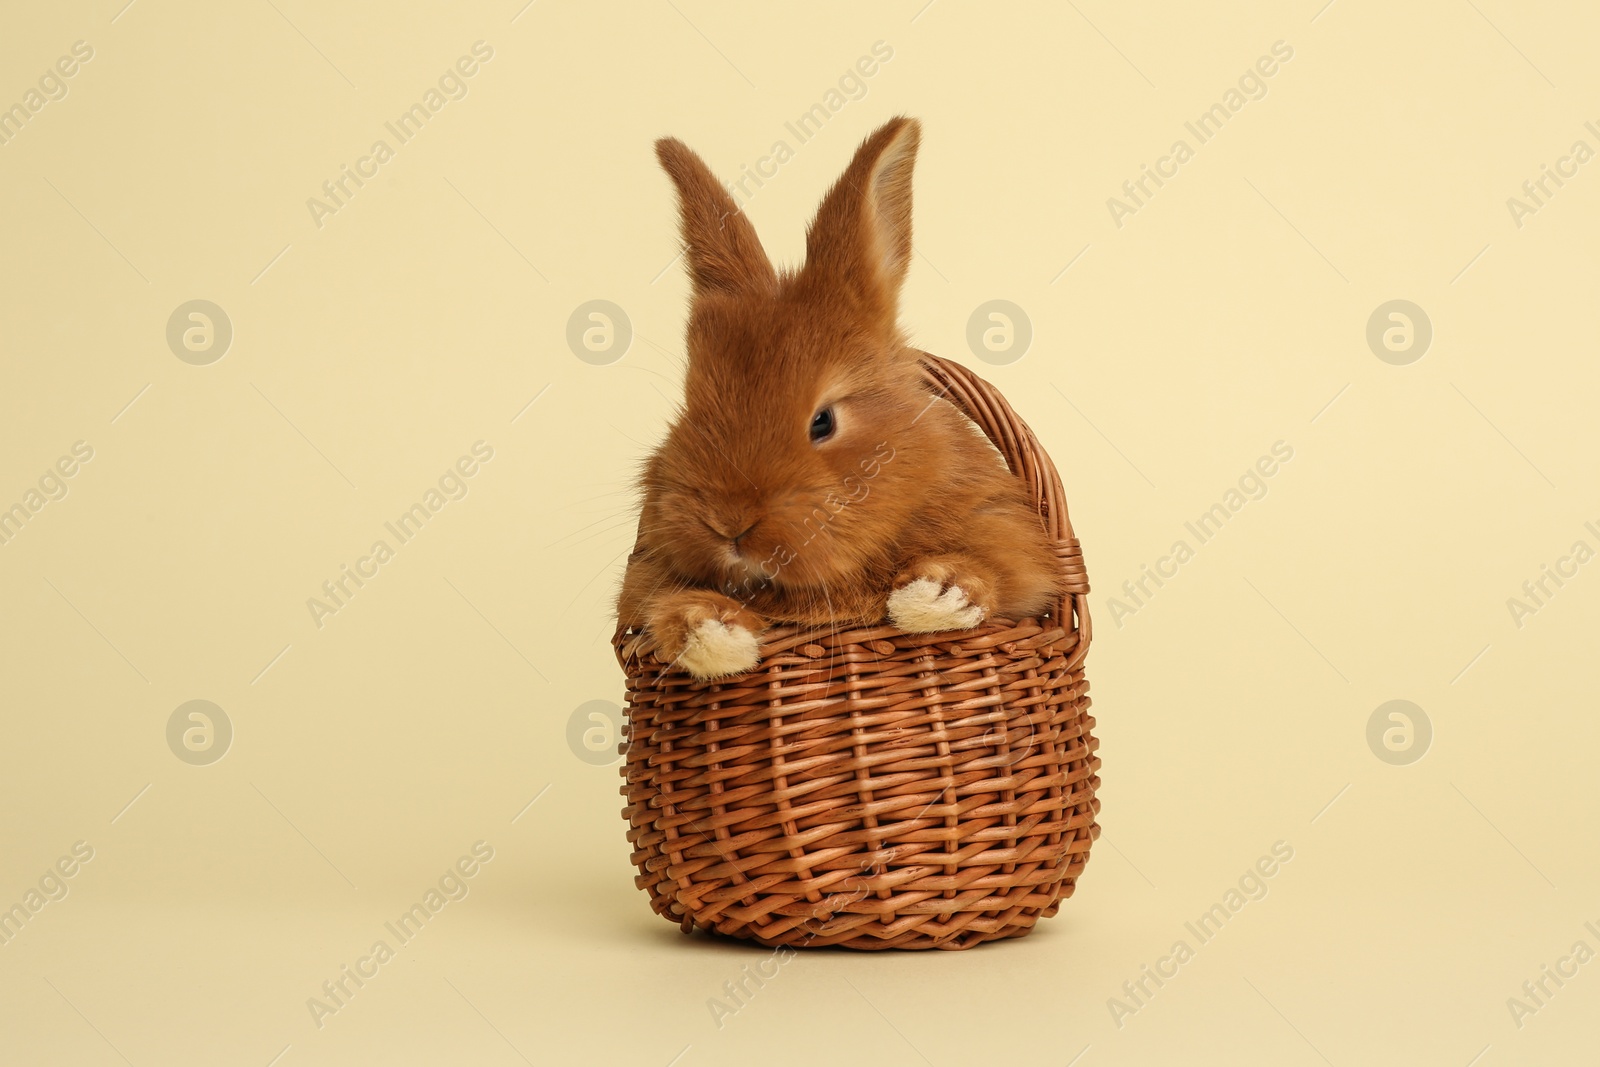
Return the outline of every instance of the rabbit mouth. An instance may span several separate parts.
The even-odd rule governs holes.
[[[729,583],[745,591],[770,587],[776,574],[758,558],[746,555],[730,545],[727,552],[726,571]]]

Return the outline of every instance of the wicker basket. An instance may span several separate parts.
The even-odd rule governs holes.
[[[930,385],[975,421],[1028,486],[1065,575],[1065,596],[1048,616],[1014,622],[996,619],[967,631],[910,635],[886,624],[846,630],[775,628],[764,637],[759,666],[745,674],[711,683],[623,651],[633,633],[619,629],[613,642],[628,682],[628,731],[622,744],[625,808],[637,877],[656,911],[688,932],[696,926],[769,945],[956,949],[1026,933],[1071,894],[1095,839],[1099,761],[1083,665],[1091,637],[1085,569],[1053,463],[996,389],[961,366],[924,353],[922,366]]]

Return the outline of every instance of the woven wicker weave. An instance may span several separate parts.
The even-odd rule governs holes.
[[[637,880],[658,913],[689,931],[696,926],[770,945],[956,949],[1026,933],[1070,896],[1097,834],[1098,759],[1083,664],[1091,638],[1085,569],[1054,464],[995,388],[959,365],[924,353],[922,364],[928,382],[980,426],[1029,488],[1065,575],[1065,596],[1049,615],[1015,622],[993,618],[974,630],[910,635],[886,624],[846,630],[775,628],[766,633],[754,671],[709,683],[622,651],[633,632],[619,629],[613,641],[629,687],[623,794]]]

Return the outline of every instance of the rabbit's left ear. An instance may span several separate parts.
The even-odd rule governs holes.
[[[807,233],[806,272],[825,276],[829,284],[841,286],[876,312],[893,318],[912,252],[912,173],[920,138],[920,124],[904,116],[895,118],[870,135],[858,149],[848,168],[824,199]]]
[[[770,291],[777,283],[776,274],[748,218],[698,155],[675,138],[663,138],[655,143],[659,162],[677,187],[682,235],[695,297],[714,292],[733,294]]]

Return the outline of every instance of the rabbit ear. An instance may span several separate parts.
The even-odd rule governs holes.
[[[920,139],[920,125],[915,119],[897,117],[870,135],[859,148],[848,168],[824,199],[807,234],[807,271],[824,275],[830,283],[839,284],[866,301],[869,307],[892,318],[897,306],[899,290],[907,272],[912,251],[912,171]]]
[[[711,291],[736,292],[770,289],[776,285],[776,275],[749,220],[698,155],[675,138],[662,138],[655,145],[659,162],[677,187],[683,239],[695,297]]]

